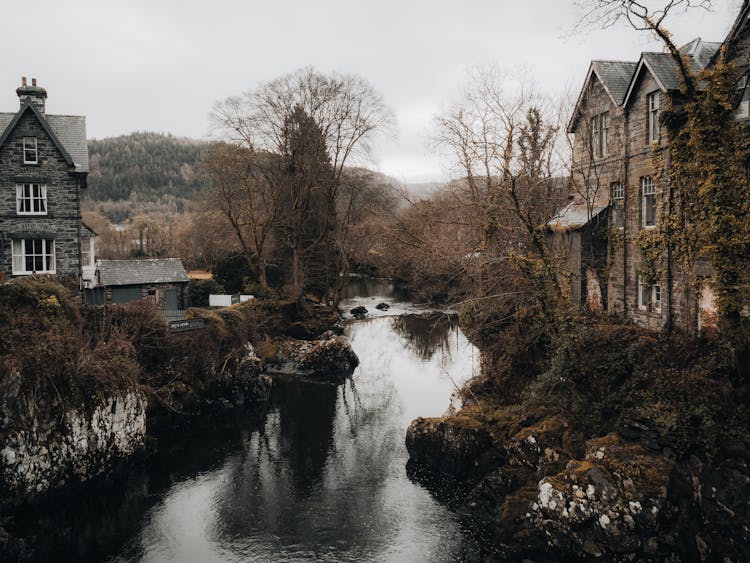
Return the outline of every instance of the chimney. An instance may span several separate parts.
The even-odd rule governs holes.
[[[17,88],[16,92],[19,97],[21,107],[28,100],[35,105],[38,110],[43,114],[45,113],[45,101],[47,97],[47,93],[44,88],[37,86],[37,82],[36,78],[32,78],[32,82],[31,86],[27,86],[27,78],[23,75],[21,87]]]

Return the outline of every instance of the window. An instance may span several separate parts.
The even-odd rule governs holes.
[[[599,157],[599,116],[594,116],[591,120],[591,153],[594,158]]]
[[[648,117],[647,121],[648,131],[648,135],[647,139],[649,143],[658,143],[660,134],[659,119],[659,91],[651,93],[647,97],[647,107]]]
[[[624,228],[625,224],[624,203],[624,188],[623,184],[619,182],[611,183],[610,189],[611,191],[611,212],[612,226],[619,228]]]
[[[655,186],[652,177],[642,177],[641,181],[642,203],[641,207],[642,219],[642,227],[654,227],[656,224],[656,195]]]
[[[38,164],[38,160],[37,139],[34,137],[23,137],[23,148],[24,164]]]
[[[644,283],[642,278],[638,277],[638,305],[640,310],[643,310],[655,312],[661,312],[661,289],[659,284],[652,284]]]
[[[47,215],[47,191],[45,185],[27,183],[29,184],[21,184],[16,186],[17,200],[17,214],[22,215]]]
[[[609,127],[608,118],[608,111],[601,114],[593,117],[592,116],[590,130],[591,134],[590,143],[591,156],[595,158],[606,156],[608,153],[608,131]]]
[[[737,97],[740,101],[735,112],[735,117],[738,119],[742,119],[750,117],[750,100],[748,96],[748,76],[744,75],[740,79],[737,86]]]
[[[55,273],[55,259],[54,240],[48,239],[19,239],[12,241],[12,269],[14,275],[21,275],[37,273]]]

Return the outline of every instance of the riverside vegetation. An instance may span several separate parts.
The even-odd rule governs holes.
[[[82,306],[77,295],[62,284],[45,278],[27,278],[0,285],[0,445],[0,508],[5,528],[0,530],[0,555],[11,560],[33,555],[33,546],[13,537],[13,507],[109,472],[127,458],[143,451],[145,441],[158,448],[159,438],[168,437],[210,415],[237,408],[261,409],[269,394],[270,379],[263,370],[281,362],[285,372],[299,374],[312,379],[352,372],[358,361],[347,341],[339,336],[338,315],[330,308],[298,301],[286,302],[275,299],[260,299],[216,311],[190,309],[189,316],[204,318],[205,329],[172,335],[149,301],[95,308]]]

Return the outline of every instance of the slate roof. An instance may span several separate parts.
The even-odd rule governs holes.
[[[678,68],[670,54],[661,52],[644,52],[632,77],[624,103],[627,104],[630,95],[634,89],[643,68],[647,68],[663,91],[676,91],[680,89],[679,73]],[[721,43],[703,41],[699,37],[683,46],[679,50],[690,57],[692,70],[697,71],[705,69],[710,63],[714,55],[721,46]]]
[[[596,60],[592,62],[592,67],[610,95],[616,105],[621,105],[625,98],[631,78],[637,66],[637,62],[623,61],[610,61]]]
[[[176,258],[168,258],[164,259],[122,260],[97,260],[97,273],[99,285],[108,286],[137,285],[165,283],[190,282],[190,281],[180,259]]]
[[[590,63],[589,71],[577,100],[571,119],[568,124],[567,132],[572,133],[581,114],[586,94],[593,76],[596,75],[601,82],[612,101],[614,105],[619,107],[624,101],[634,71],[637,66],[638,62],[594,60]]]
[[[81,172],[89,172],[89,159],[86,135],[86,124],[84,116],[57,115],[44,114],[43,116],[76,165],[76,169]],[[0,112],[0,134],[4,133],[18,113]]]

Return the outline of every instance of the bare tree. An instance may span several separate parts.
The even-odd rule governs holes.
[[[579,0],[574,3],[581,11],[581,16],[576,25],[576,29],[583,29],[591,27],[609,28],[624,22],[635,30],[650,32],[663,44],[675,62],[686,93],[690,97],[697,91],[697,83],[686,59],[682,56],[665,23],[670,15],[676,12],[694,9],[710,10],[714,0]]]
[[[220,143],[207,148],[200,165],[200,169],[211,182],[209,201],[225,218],[249,265],[256,264],[259,282],[263,287],[267,287],[266,271],[268,263],[269,241],[278,216],[280,197],[277,191],[269,189],[264,175],[261,171],[265,169],[256,162],[251,153],[237,145]]]
[[[559,194],[554,177],[554,151],[560,129],[547,120],[543,112],[544,100],[534,94],[527,85],[494,69],[474,73],[470,84],[462,99],[436,120],[438,145],[449,149],[463,178],[459,181],[466,189],[466,201],[473,211],[470,215],[482,222],[475,226],[479,244],[475,251],[482,269],[480,286],[485,297],[497,290],[501,263],[513,263],[518,271],[532,278],[535,294],[546,313],[553,314],[554,302],[559,302],[561,294],[541,228],[559,203]]]
[[[259,165],[269,154],[281,156],[289,152],[290,123],[302,114],[310,118],[322,137],[325,154],[330,172],[308,180],[313,182],[308,187],[324,194],[323,200],[336,203],[346,164],[368,156],[374,136],[389,129],[393,121],[392,115],[377,92],[363,79],[355,75],[322,74],[311,68],[305,68],[246,92],[242,96],[231,97],[215,105],[212,115],[212,122],[219,131],[231,140],[240,144]],[[328,232],[335,227],[335,205],[329,205],[329,214],[324,221],[318,221],[317,236],[309,236],[307,241],[318,241],[305,246],[308,254],[326,239]],[[264,175],[267,189],[280,193],[289,188],[289,178],[279,173],[279,168],[258,166]],[[299,297],[303,285],[299,269],[295,270],[293,290]],[[301,259],[302,248],[292,245],[293,252]],[[298,189],[294,199],[302,194]]]

